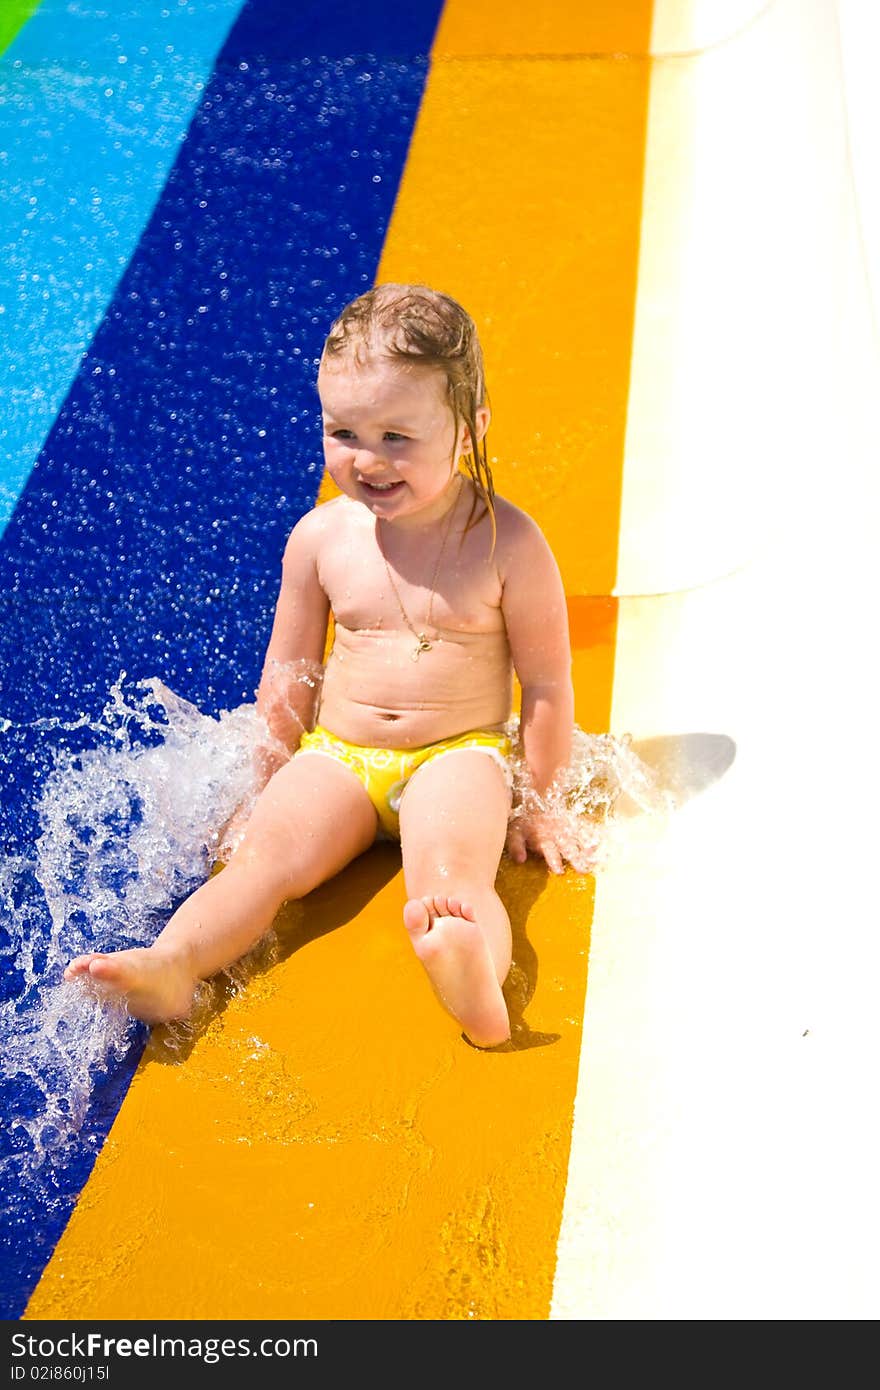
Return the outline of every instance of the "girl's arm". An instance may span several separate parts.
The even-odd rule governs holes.
[[[281,582],[256,700],[257,710],[266,725],[268,736],[255,750],[254,785],[245,803],[238,807],[219,835],[218,859],[227,862],[242,839],[256,796],[294,752],[304,731],[312,726],[320,691],[330,603],[319,581],[317,559],[321,527],[312,511],[300,520],[291,533],[283,555]]]
[[[571,651],[566,602],[561,575],[551,548],[535,522],[523,513],[515,513],[511,520],[510,534],[500,546],[503,588],[502,605],[515,671],[521,687],[520,733],[523,753],[532,786],[511,821],[507,847],[512,859],[523,863],[529,850],[540,853],[554,872],[562,873],[566,859],[583,872],[589,867],[588,856],[571,825],[552,805],[552,792],[571,759],[574,718],[574,694],[571,670]]]
[[[318,548],[324,521],[313,510],[300,520],[291,533],[284,552],[280,587],[257,695],[257,710],[268,726],[271,742],[262,752],[266,779],[296,751],[302,732],[312,727],[319,694],[329,615],[329,600],[320,582],[318,571]]]

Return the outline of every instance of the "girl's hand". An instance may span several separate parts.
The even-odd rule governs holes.
[[[566,860],[577,873],[588,873],[596,866],[598,845],[595,827],[585,818],[569,817],[548,811],[523,811],[515,815],[510,822],[506,845],[508,854],[514,862],[525,863],[530,852],[543,857],[552,873],[563,874]]]

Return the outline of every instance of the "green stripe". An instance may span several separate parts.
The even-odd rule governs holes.
[[[0,56],[7,49],[19,31],[39,6],[42,0],[5,0],[0,13]]]

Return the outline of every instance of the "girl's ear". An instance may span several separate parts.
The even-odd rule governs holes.
[[[477,443],[481,441],[485,435],[490,422],[491,414],[489,407],[485,405],[477,408],[475,420],[477,432]],[[462,452],[473,453],[473,445],[469,428],[465,425],[462,437]]]

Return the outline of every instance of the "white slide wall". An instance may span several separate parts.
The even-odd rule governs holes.
[[[703,54],[668,56],[656,59],[626,470],[613,730],[627,731],[678,787],[679,806],[666,825],[634,822],[625,852],[598,874],[577,1100],[551,1316],[559,1319],[874,1320],[880,1313],[876,1022],[880,943],[875,881],[880,689],[876,657],[878,496],[877,351],[869,284],[877,285],[878,98],[875,82],[880,16],[870,0],[777,0]]]

